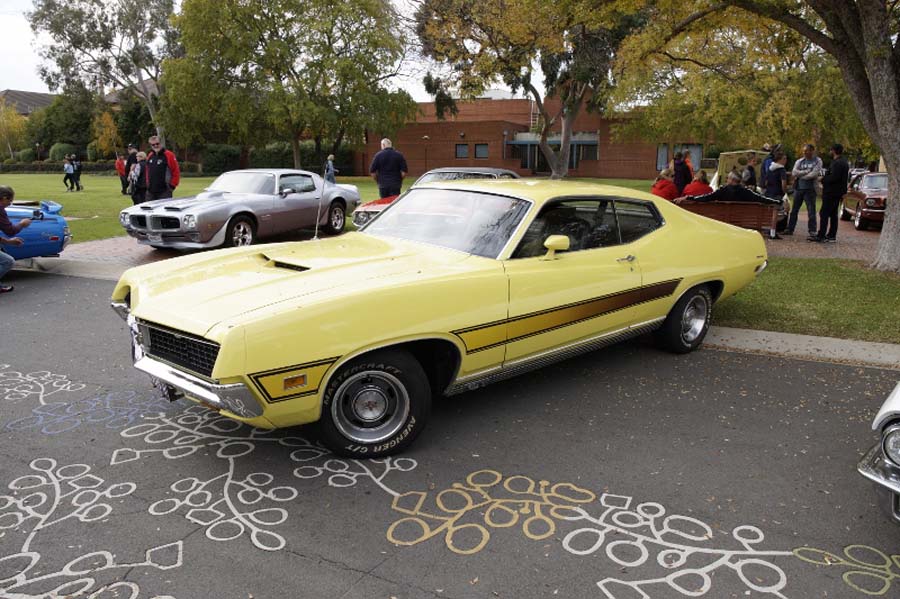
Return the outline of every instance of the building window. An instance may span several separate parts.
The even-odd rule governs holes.
[[[455,148],[455,157],[458,159],[464,159],[469,157],[468,146],[467,144],[456,144]]]
[[[657,150],[657,162],[656,166],[657,172],[667,168],[669,160],[668,151],[668,144],[659,144]]]
[[[598,146],[596,145],[579,144],[577,147],[578,149],[578,153],[579,161],[586,160],[598,160]]]
[[[475,159],[487,159],[489,152],[488,148],[488,144],[475,144]]]

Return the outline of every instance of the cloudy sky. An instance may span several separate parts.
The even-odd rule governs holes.
[[[23,14],[33,7],[31,0],[0,0],[0,29],[3,33],[4,47],[0,64],[0,90],[10,89],[39,92],[48,92],[47,87],[36,72],[41,63],[39,52],[40,46]],[[421,69],[412,68],[413,75],[397,81],[398,86],[404,88],[418,101],[429,101],[430,98],[420,83],[422,75]],[[406,0],[399,0],[401,6]]]

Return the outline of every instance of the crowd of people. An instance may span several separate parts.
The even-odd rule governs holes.
[[[752,202],[766,204],[781,204],[789,193],[794,195],[784,234],[794,235],[800,210],[806,205],[809,241],[831,243],[836,241],[840,201],[847,190],[850,170],[842,145],[838,143],[830,147],[831,163],[826,170],[813,144],[805,144],[802,157],[796,160],[790,172],[786,169],[788,158],[780,143],[771,148],[767,143],[761,152],[748,152],[742,168],[736,167],[727,173],[725,184],[714,190],[710,187],[707,173],[703,170],[694,172],[690,154],[677,152],[669,166],[661,170],[651,189],[651,193],[678,204],[688,201],[703,202],[719,201],[736,202]],[[818,228],[816,207],[818,194],[821,193],[822,203],[818,213]],[[758,154],[765,154],[765,158],[757,174]]]
[[[163,146],[159,137],[154,135],[149,138],[148,142],[151,149],[149,153],[142,152],[133,144],[127,145],[127,157],[117,153],[115,168],[120,179],[122,195],[129,195],[135,205],[147,201],[170,198],[180,181],[180,168],[175,154]]]
[[[83,187],[81,181],[82,164],[75,153],[65,155],[63,163],[64,176],[63,181],[67,192],[83,191]]]

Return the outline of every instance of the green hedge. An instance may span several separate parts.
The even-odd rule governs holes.
[[[78,149],[75,145],[67,143],[61,143],[61,142],[53,145],[50,150],[49,155],[50,160],[60,162],[68,155],[77,153]]]
[[[0,172],[9,173],[56,173],[63,174],[63,162],[44,161],[6,163],[0,164]],[[93,162],[82,162],[82,172],[88,173],[115,174],[115,160],[102,160]],[[189,176],[200,174],[200,164],[191,162],[179,163],[181,174]]]
[[[36,160],[36,154],[35,150],[30,148],[26,148],[16,153],[16,162],[31,162]]]
[[[255,168],[294,168],[293,153],[290,143],[286,142],[273,142],[261,148],[253,148],[250,153],[250,167]],[[323,175],[324,157],[320,163],[316,155],[314,141],[308,140],[300,143],[300,155],[302,168]],[[339,176],[353,176],[353,150],[344,146],[338,152],[335,158],[335,165],[339,172]],[[324,156],[328,155],[327,149]]]
[[[238,146],[223,144],[207,144],[204,149],[203,154],[203,169],[206,174],[216,174],[240,168],[240,149]]]

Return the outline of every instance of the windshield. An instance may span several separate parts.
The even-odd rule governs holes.
[[[864,187],[872,189],[887,189],[888,185],[888,177],[885,173],[881,175],[869,175],[865,176],[863,183]]]
[[[420,184],[438,181],[443,181],[469,179],[488,179],[495,178],[495,175],[491,173],[469,172],[455,172],[441,171],[439,172],[427,173],[417,180],[415,184]]]
[[[256,172],[244,172],[236,171],[222,174],[214,180],[212,184],[206,189],[209,191],[221,191],[235,193],[247,193],[274,194],[275,177],[273,174]]]
[[[515,230],[528,208],[529,202],[520,199],[469,191],[438,189],[415,189],[410,191],[363,230],[366,234],[381,235],[427,243],[489,258],[496,258]]]

